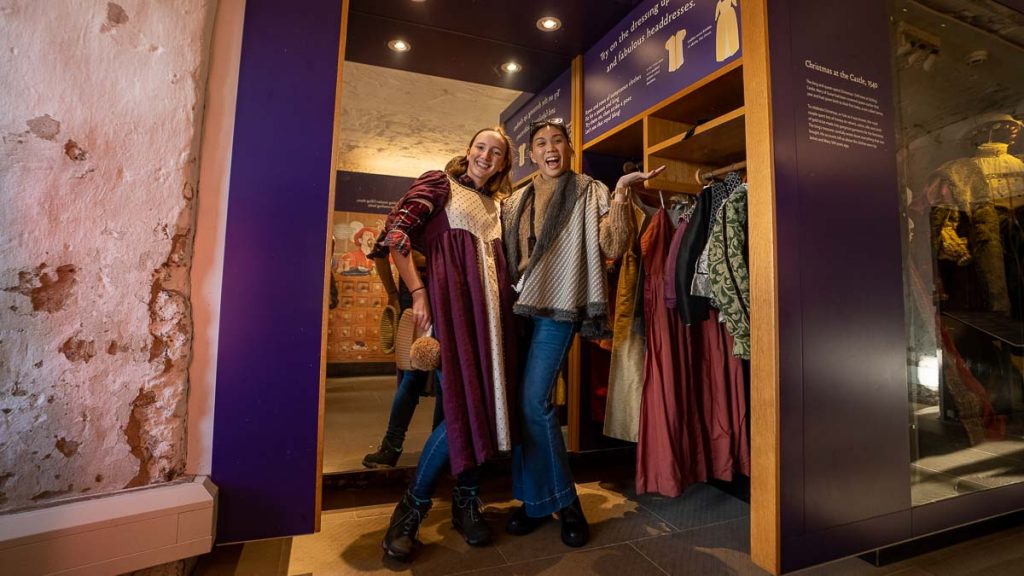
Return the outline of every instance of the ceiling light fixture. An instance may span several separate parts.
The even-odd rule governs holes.
[[[558,18],[549,16],[550,17],[544,17],[538,20],[536,24],[537,28],[543,31],[548,32],[556,31],[562,27],[562,22]]]
[[[505,63],[501,65],[501,69],[505,72],[510,73],[514,73],[518,72],[522,70],[522,66],[515,62],[510,61]]]
[[[411,46],[408,42],[399,39],[395,39],[388,42],[387,47],[393,51],[398,52],[406,52],[411,50]]]

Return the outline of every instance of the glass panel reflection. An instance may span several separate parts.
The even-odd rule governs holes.
[[[1021,257],[1024,252],[1024,165],[1020,118],[1024,117],[1024,35],[1024,16],[994,2],[959,0],[892,1],[894,64],[899,115],[899,164],[905,213],[903,236],[912,455],[912,495],[914,506],[1024,480],[1024,321],[1024,277]]]

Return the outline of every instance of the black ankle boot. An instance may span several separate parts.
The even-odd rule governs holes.
[[[418,503],[410,494],[406,493],[396,507],[391,518],[390,523],[382,544],[387,556],[403,562],[408,562],[420,543],[416,538],[420,526],[432,504],[429,500],[424,503]]]
[[[364,467],[373,469],[378,468],[389,468],[395,466],[402,452],[401,445],[397,448],[392,447],[385,438],[374,453],[367,454],[362,461]]]
[[[530,517],[527,514],[525,505],[521,505],[514,510],[507,519],[505,529],[507,533],[518,536],[530,534],[532,532],[551,516],[536,518]]]
[[[586,544],[589,538],[589,526],[583,512],[581,504],[578,497],[571,504],[559,511],[561,524],[561,538],[564,544],[571,547],[580,547]]]
[[[490,543],[492,539],[492,532],[480,510],[480,501],[477,495],[478,487],[454,487],[453,492],[452,519],[453,527],[462,534],[467,543],[472,546],[482,546]]]

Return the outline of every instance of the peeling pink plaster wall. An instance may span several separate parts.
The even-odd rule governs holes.
[[[66,497],[107,492],[172,480],[183,473],[185,462],[185,426],[192,333],[189,282],[194,231],[200,127],[215,0],[160,0],[78,1],[0,0],[0,289],[0,512]]]

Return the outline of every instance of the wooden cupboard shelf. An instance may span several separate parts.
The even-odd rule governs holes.
[[[584,146],[583,152],[627,158],[643,158],[646,171],[664,164],[667,169],[660,176],[645,183],[644,195],[649,199],[658,198],[658,192],[696,194],[702,190],[703,184],[698,178],[698,174],[745,159],[745,132],[742,60],[736,60],[634,117],[624,124]],[[696,125],[693,134],[684,140],[684,135]]]
[[[682,132],[693,125],[705,123],[711,119],[721,116],[744,105],[742,60],[737,60],[681,91],[647,113],[650,124],[647,145],[652,146],[659,143],[665,136]],[[662,125],[679,127],[686,126],[683,130],[674,129],[666,133]]]
[[[745,140],[744,109],[742,106],[725,114],[698,126],[689,138],[684,138],[686,133],[678,134],[646,149],[646,156],[681,161],[694,164],[717,165],[726,165],[743,159],[745,155]]]
[[[584,147],[584,152],[626,157],[639,157],[643,149],[644,143],[644,124],[642,118],[638,118],[631,123],[621,126],[610,132],[601,136]]]

